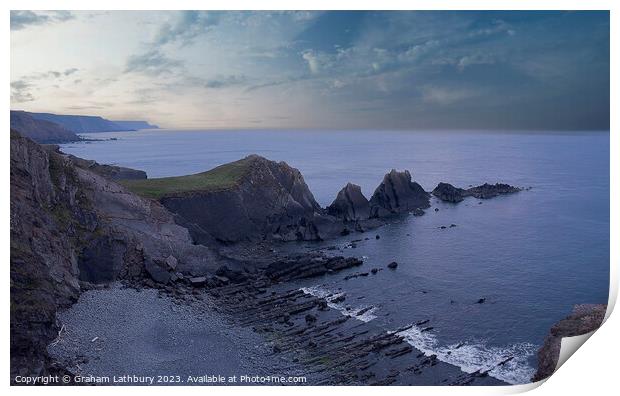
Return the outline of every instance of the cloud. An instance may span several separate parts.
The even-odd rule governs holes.
[[[320,70],[321,66],[318,54],[315,52],[311,50],[307,50],[303,52],[302,53],[302,58],[307,62],[309,69],[312,74],[318,74]]]
[[[162,45],[175,42],[179,42],[183,45],[190,44],[195,37],[206,32],[218,23],[218,14],[211,11],[181,11],[175,21],[166,23],[162,25],[157,33],[153,42],[154,45]]]
[[[12,10],[10,14],[10,26],[11,30],[20,30],[32,26],[43,25],[51,23],[63,22],[74,18],[74,15],[68,11],[37,11],[37,12],[26,10]]]
[[[144,53],[133,55],[128,58],[126,64],[125,73],[133,72],[142,73],[148,75],[157,76],[165,74],[171,74],[177,69],[183,66],[183,62],[169,58],[158,50],[150,50]]]
[[[207,80],[205,83],[205,87],[215,89],[224,88],[241,85],[247,83],[247,77],[244,75],[230,75],[226,76],[219,76],[215,78]]]
[[[479,54],[474,54],[461,57],[458,61],[456,65],[459,71],[463,71],[468,67],[474,65],[478,65],[493,64],[497,62],[494,57],[488,54],[483,54],[477,53]]]
[[[13,81],[10,83],[11,88],[11,101],[18,103],[21,103],[35,100],[34,96],[30,92],[32,86],[27,81],[21,80]]]

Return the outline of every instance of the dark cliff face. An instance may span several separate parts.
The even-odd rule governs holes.
[[[211,237],[220,242],[229,243],[264,239],[301,240],[320,239],[313,218],[321,215],[322,211],[306,184],[300,172],[283,162],[277,163],[258,156],[251,156],[243,160],[247,163],[245,172],[233,186],[223,189],[185,192],[167,195],[160,199],[164,206],[177,215],[181,224],[187,226],[198,241],[208,241]]]
[[[540,381],[552,375],[555,370],[558,363],[562,338],[586,334],[598,329],[602,324],[607,308],[606,304],[584,304],[575,306],[571,315],[558,322],[551,328],[548,336],[546,337],[543,345],[538,352],[538,368],[536,373],[532,379],[532,382]]]
[[[421,210],[430,207],[430,194],[425,191],[418,183],[412,181],[411,175],[409,171],[399,172],[393,169],[390,173],[386,174],[382,183],[378,186],[370,200],[371,217],[384,217],[389,215]]]
[[[78,281],[78,247],[82,240],[80,234],[83,229],[96,229],[96,219],[88,213],[84,196],[72,186],[73,175],[64,172],[56,161],[52,159],[36,143],[11,133],[11,222],[11,260],[10,265],[11,287],[11,374],[44,374],[52,370],[46,351],[47,344],[57,336],[55,313],[58,308],[72,303],[77,298],[80,289]]]
[[[76,166],[70,157],[45,149],[36,143],[15,133],[11,133],[11,206],[10,210],[11,254],[10,266],[11,286],[11,374],[39,375],[55,371],[46,353],[46,346],[57,336],[58,330],[55,319],[56,311],[73,303],[79,295],[82,284],[103,284],[118,279],[142,278],[148,274],[157,281],[166,283],[178,272],[197,274],[213,272],[228,261],[220,258],[214,250],[206,246],[195,245],[187,230],[174,222],[173,216],[159,203],[136,196],[114,182],[88,170]]]
[[[21,111],[10,111],[10,124],[11,130],[15,130],[23,136],[27,137],[39,143],[61,143],[81,140],[75,133],[55,123],[43,120],[39,120],[34,118],[28,113]]]

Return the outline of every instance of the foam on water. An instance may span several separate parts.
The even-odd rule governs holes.
[[[460,367],[465,373],[472,373],[479,370],[482,372],[487,371],[490,376],[511,384],[518,384],[529,383],[535,371],[528,363],[528,358],[536,352],[535,344],[521,343],[500,347],[491,347],[479,342],[446,345],[442,346],[434,335],[429,332],[422,332],[420,327],[414,325],[410,328],[396,334],[403,336],[407,342],[427,355],[436,355],[439,360]],[[500,365],[504,361],[510,357],[514,359]]]
[[[355,307],[347,307],[348,304],[338,303],[329,301],[346,294],[341,292],[335,292],[321,286],[312,286],[310,287],[304,287],[300,289],[305,293],[321,298],[325,298],[329,307],[338,311],[345,315],[351,316],[364,322],[368,322],[378,317],[374,314],[378,307],[368,305]],[[363,311],[364,313],[358,314]]]

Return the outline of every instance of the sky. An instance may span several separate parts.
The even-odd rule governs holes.
[[[253,11],[11,11],[11,109],[68,114],[98,115],[115,120],[146,120],[167,128],[279,128],[388,129],[609,130],[609,13],[592,11],[575,12],[545,11],[423,11],[365,12]]]

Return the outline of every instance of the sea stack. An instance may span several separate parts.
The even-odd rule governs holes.
[[[430,194],[423,189],[418,183],[412,181],[411,173],[407,170],[400,172],[393,169],[385,175],[383,181],[376,189],[370,200],[371,216],[376,218],[423,209],[430,207]]]
[[[362,194],[360,186],[350,183],[348,183],[345,187],[340,190],[332,204],[327,208],[327,212],[332,215],[342,219],[345,221],[355,221],[368,219],[370,216],[370,205],[368,199]]]

